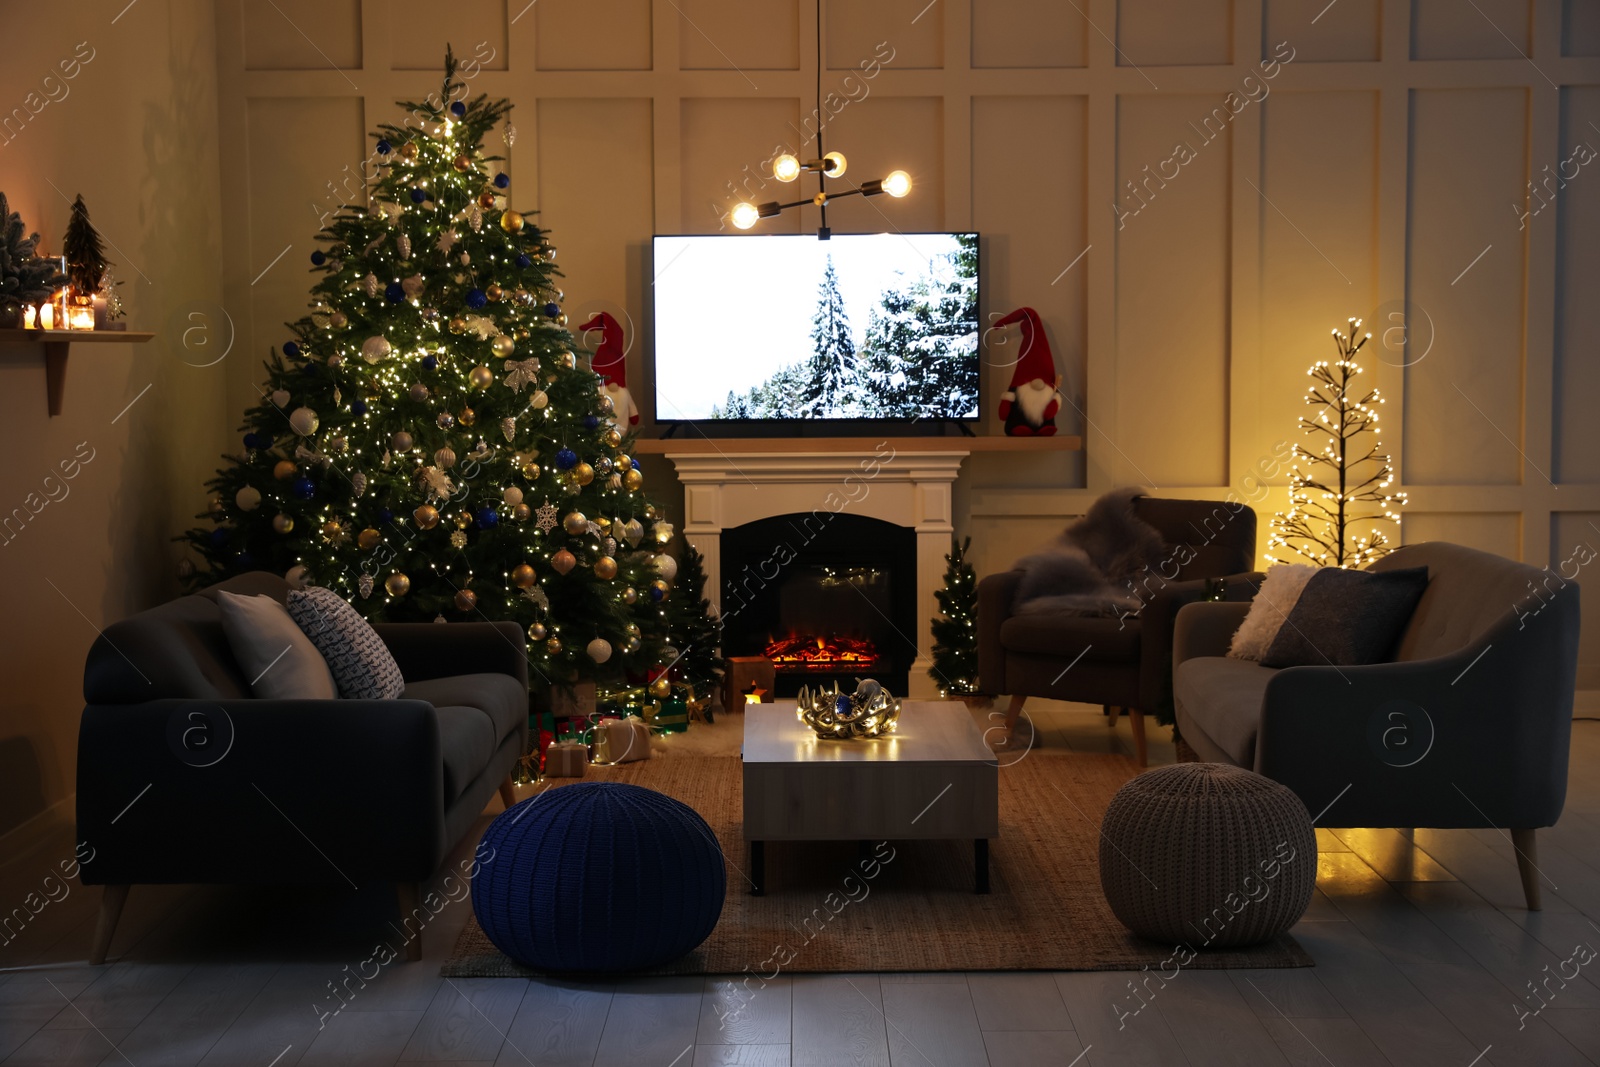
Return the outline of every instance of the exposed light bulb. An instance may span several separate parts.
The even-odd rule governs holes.
[[[847,166],[846,156],[834,150],[824,155],[825,173],[830,177],[840,177],[846,172]]]
[[[801,162],[792,154],[781,154],[773,160],[773,176],[778,180],[786,183],[792,182],[798,178],[802,171]]]
[[[740,202],[734,206],[730,214],[730,220],[736,228],[743,230],[749,230],[760,218],[759,210],[755,205],[748,202]]]
[[[908,173],[902,170],[897,170],[890,173],[883,181],[883,191],[896,198],[903,198],[910,192],[912,185],[912,180]]]

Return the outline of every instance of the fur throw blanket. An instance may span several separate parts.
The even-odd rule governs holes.
[[[1132,501],[1147,492],[1139,487],[1124,487],[1106,493],[1091,505],[1084,517],[1070,524],[1051,547],[1018,560],[1014,566],[1026,572],[1018,588],[1015,613],[1062,612],[1083,615],[1136,615],[1144,602],[1133,592],[1133,584],[1142,570],[1158,566],[1167,549],[1160,532],[1136,516]]]

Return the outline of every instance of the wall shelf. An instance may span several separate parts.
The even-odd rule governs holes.
[[[71,344],[94,343],[145,343],[153,339],[154,333],[116,330],[68,330],[9,329],[0,331],[0,344],[41,344],[45,350],[48,411],[51,417],[61,414],[68,352]]]
[[[692,435],[636,440],[632,447],[635,455],[736,453],[744,454],[827,452],[854,452],[872,449],[879,440],[888,440],[898,453],[987,452],[1031,452],[1082,451],[1082,436],[1058,434],[1050,437],[1012,437],[1004,435],[927,437],[888,436],[884,437],[774,437],[752,438],[724,437],[710,438]]]

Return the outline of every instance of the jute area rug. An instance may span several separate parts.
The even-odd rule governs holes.
[[[862,854],[852,842],[770,843],[767,847],[767,895],[753,898],[746,875],[747,847],[741,836],[741,762],[736,758],[677,754],[612,768],[589,768],[586,779],[628,782],[660,791],[693,807],[713,827],[728,863],[727,893],[718,926],[700,948],[654,974],[736,974],[781,966],[786,973],[1025,970],[1130,970],[1171,967],[1175,945],[1140,940],[1123,928],[1103,898],[1098,875],[1098,827],[1110,798],[1139,768],[1118,755],[1036,752],[1000,771],[1000,837],[991,844],[991,894],[974,894],[971,841],[894,842],[868,851],[891,856],[870,882],[860,878]],[[442,972],[449,977],[528,977],[537,973],[504,957],[470,918]],[[1291,936],[1247,949],[1203,949],[1187,967],[1208,969],[1311,967],[1313,960]],[[552,789],[579,779],[553,779]]]

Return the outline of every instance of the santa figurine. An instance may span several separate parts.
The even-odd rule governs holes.
[[[998,414],[1004,421],[1006,434],[1016,436],[1050,436],[1056,434],[1055,417],[1062,403],[1059,387],[1062,378],[1056,371],[1051,350],[1039,314],[1030,307],[1022,307],[998,320],[994,325],[998,328],[1020,323],[1021,338],[1020,355],[1014,367],[1009,389],[1001,396]]]
[[[601,378],[600,395],[611,399],[613,407],[610,422],[620,431],[639,422],[639,412],[626,386],[625,339],[624,329],[611,314],[601,311],[580,327],[580,335],[599,329],[603,339],[591,358],[591,368]]]

